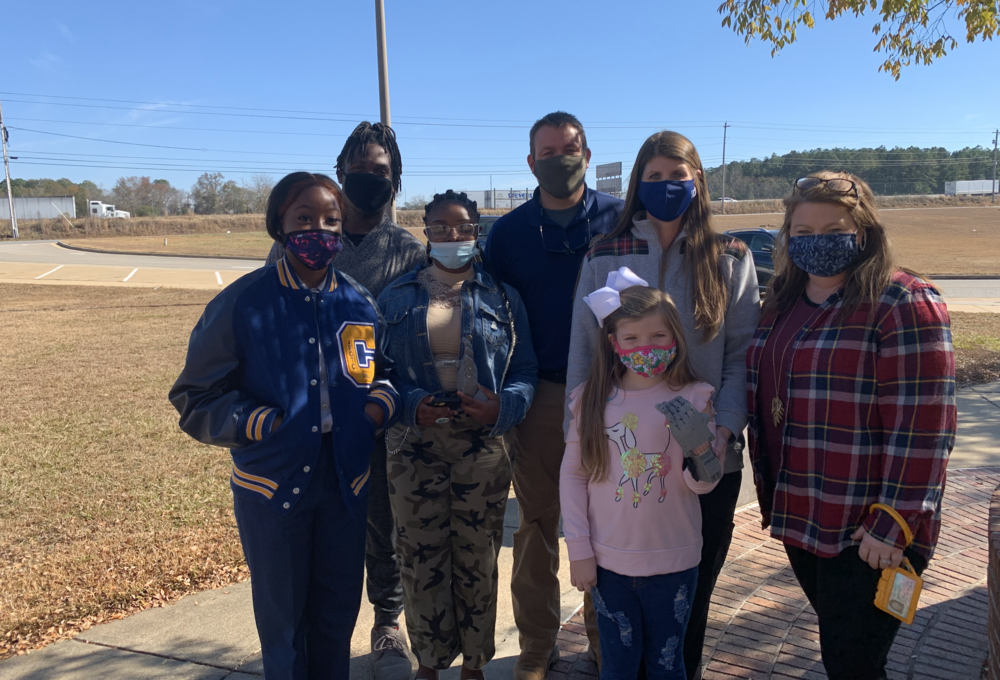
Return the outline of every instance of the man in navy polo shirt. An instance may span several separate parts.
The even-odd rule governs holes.
[[[559,111],[544,116],[531,127],[528,163],[539,184],[531,200],[497,220],[489,236],[485,252],[491,271],[517,290],[524,301],[538,364],[538,386],[529,412],[517,429],[518,449],[514,461],[513,482],[519,508],[519,527],[514,534],[512,589],[515,622],[519,628],[520,655],[514,669],[514,680],[543,680],[548,668],[558,657],[556,638],[560,624],[559,550],[558,537],[560,512],[558,482],[564,448],[563,421],[567,362],[575,288],[582,260],[594,238],[613,231],[623,210],[623,200],[588,188],[583,180],[591,155],[582,124],[574,115]],[[588,621],[588,637],[596,644],[596,622]]]

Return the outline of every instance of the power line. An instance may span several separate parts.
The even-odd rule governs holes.
[[[351,113],[243,107],[167,102],[155,102],[57,95],[38,94],[7,92],[0,92],[0,94],[41,98],[66,99],[72,100],[136,104],[154,106],[170,106],[217,109],[244,111],[256,111],[276,113],[292,113],[310,115],[321,115],[350,116],[364,119],[374,117],[375,113]],[[397,118],[417,120],[433,120],[450,121],[519,123],[529,126],[536,121],[525,119],[497,119],[434,117],[425,116],[397,116]],[[661,123],[654,121],[593,121],[594,124],[615,124],[619,123],[657,125]],[[705,124],[711,121],[698,120],[700,121],[675,121],[674,124]],[[29,102],[33,103],[44,104],[48,102]]]

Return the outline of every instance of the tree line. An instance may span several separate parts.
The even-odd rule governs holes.
[[[68,179],[11,179],[11,190],[14,197],[74,196],[77,215],[81,217],[89,214],[88,204],[92,199],[115,205],[118,209],[128,211],[134,216],[160,216],[192,213],[201,214],[218,214],[263,213],[274,182],[269,175],[255,174],[239,183],[233,180],[226,180],[221,173],[203,173],[189,190],[172,186],[166,179],[152,179],[147,176],[121,176],[110,190],[88,180],[76,183]],[[6,198],[6,182],[0,180],[0,196]]]
[[[945,182],[968,180],[992,179],[993,173],[993,150],[977,146],[950,152],[941,147],[925,148],[913,147],[888,149],[884,147],[851,149],[840,148],[793,152],[781,155],[772,154],[769,158],[727,162],[725,195],[740,200],[781,198],[789,194],[794,180],[819,170],[848,171],[864,179],[878,195],[943,194]],[[707,170],[710,192],[713,197],[722,197],[722,165]]]

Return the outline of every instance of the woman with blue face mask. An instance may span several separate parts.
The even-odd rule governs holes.
[[[927,566],[938,538],[946,466],[956,433],[955,368],[948,313],[941,295],[931,284],[895,265],[887,234],[879,218],[871,189],[863,180],[847,173],[818,172],[796,181],[774,251],[776,270],[765,298],[762,317],[747,356],[750,452],[763,522],[782,543],[798,580],[818,616],[822,658],[830,680],[874,680],[886,678],[884,666],[901,621],[873,605],[882,570],[908,562],[918,574]]]
[[[396,547],[404,590],[405,614],[411,647],[419,663],[417,678],[434,679],[461,654],[463,658],[461,678],[483,678],[482,667],[493,657],[498,579],[497,557],[503,538],[503,517],[512,475],[511,448],[505,434],[522,420],[533,398],[537,371],[525,310],[518,293],[489,274],[478,260],[479,213],[475,202],[450,190],[436,196],[424,209],[429,261],[392,283],[378,298],[389,330],[389,353],[396,365],[402,407],[399,424],[387,433],[389,496],[397,529]]]
[[[710,599],[732,539],[733,519],[742,481],[742,434],[746,420],[745,393],[745,352],[759,317],[759,298],[756,274],[750,254],[741,241],[713,232],[707,180],[697,150],[687,137],[665,130],[652,135],[642,144],[634,163],[621,220],[613,232],[594,245],[584,258],[574,304],[567,381],[567,394],[585,381],[594,358],[595,319],[584,299],[605,284],[608,274],[626,266],[646,282],[668,293],[677,307],[694,375],[714,388],[717,431],[713,450],[725,473],[714,490],[698,497],[701,510],[701,559],[684,646],[685,674],[689,678],[699,677]],[[570,419],[568,410],[563,424],[567,432]]]

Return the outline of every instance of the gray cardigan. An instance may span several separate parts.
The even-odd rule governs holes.
[[[664,276],[662,287],[673,299],[678,309],[689,351],[691,365],[696,374],[715,388],[714,403],[717,425],[726,427],[739,437],[747,422],[746,353],[758,322],[760,303],[757,280],[752,258],[740,242],[725,249],[719,263],[728,290],[728,304],[723,323],[717,335],[706,343],[702,339],[702,331],[695,328],[693,293],[688,288],[688,278],[683,265],[683,250],[686,240],[683,230],[667,250],[663,266]],[[656,228],[640,213],[634,217],[632,230],[615,241],[603,241],[588,253],[583,263],[575,297],[567,377],[567,395],[588,377],[598,330],[596,318],[583,300],[586,295],[606,285],[607,274],[625,266],[652,285],[659,283],[663,251]],[[743,469],[742,455],[726,455],[725,472]],[[568,428],[569,412],[567,407],[564,429]]]
[[[396,225],[386,216],[382,223],[376,227],[356,246],[347,238],[343,238],[344,250],[336,255],[333,265],[336,269],[347,274],[363,285],[376,298],[392,281],[427,261],[426,247],[406,230]],[[284,248],[276,241],[268,256],[266,264],[277,262],[284,254]]]

